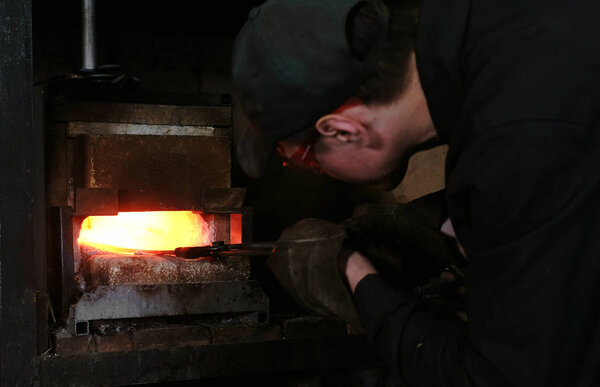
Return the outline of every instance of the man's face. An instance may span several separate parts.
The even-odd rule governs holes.
[[[388,104],[366,104],[352,99],[333,112],[322,117],[316,122],[314,127],[279,143],[279,152],[288,163],[306,167],[310,170],[326,174],[339,180],[376,187],[382,189],[392,189],[399,184],[404,177],[410,156],[419,148],[431,143],[437,136],[419,80],[413,55],[407,85],[401,95]]]
[[[284,160],[284,165],[319,173],[324,173],[336,179],[352,183],[368,185],[375,188],[387,190],[392,189],[400,183],[405,174],[409,155],[405,152],[384,147],[366,148],[356,143],[340,143],[331,138],[320,136],[316,130],[305,135],[288,140],[279,142],[278,150]]]
[[[404,177],[408,159],[410,155],[399,149],[395,151],[384,146],[374,148],[366,148],[352,145],[330,146],[325,139],[316,143],[315,150],[316,158],[323,172],[334,178],[352,183],[367,185],[379,189],[390,190],[398,185]]]

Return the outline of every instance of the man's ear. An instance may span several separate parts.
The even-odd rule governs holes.
[[[320,118],[316,124],[316,128],[322,136],[334,138],[339,141],[344,143],[355,142],[365,142],[367,133],[366,129],[361,122],[351,117],[339,114],[330,114]]]

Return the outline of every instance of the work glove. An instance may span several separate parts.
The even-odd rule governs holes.
[[[445,304],[452,298],[451,309],[456,309],[456,294],[464,276],[464,259],[458,250],[454,239],[441,233],[440,226],[447,217],[444,210],[443,192],[438,192],[405,204],[371,205],[358,208],[351,219],[339,224],[320,219],[306,219],[298,222],[283,231],[275,246],[273,254],[267,260],[267,264],[281,285],[300,306],[314,314],[341,318],[356,326],[361,326],[345,276],[339,268],[344,266],[342,262],[352,251],[359,251],[372,262],[376,269],[391,279],[402,289],[439,304],[438,300]],[[439,275],[444,271],[448,272],[443,277]],[[462,296],[458,303],[463,303]]]
[[[276,243],[273,254],[267,258],[267,264],[281,285],[296,302],[310,313],[342,319],[357,327],[361,326],[359,320],[349,288],[343,275],[339,269],[338,260],[340,256],[344,254],[345,226],[324,220],[311,218],[302,220],[285,229]]]
[[[442,271],[452,271],[455,276],[463,277],[466,261],[458,250],[455,239],[441,233],[439,228],[448,217],[445,208],[445,196],[442,190],[403,204],[374,204],[362,206],[356,209],[352,217],[345,222],[347,238],[347,243],[354,249],[368,258],[379,272],[387,274],[403,290],[409,291],[431,279],[438,278]]]
[[[440,227],[449,218],[446,209],[444,191],[438,191],[405,204],[367,205],[357,209],[351,219],[346,221],[347,244],[368,258],[376,269],[392,280],[396,286],[419,297],[423,306],[440,313],[447,313],[458,316],[462,319],[466,319],[466,274],[467,260],[459,250],[456,239],[440,232]]]

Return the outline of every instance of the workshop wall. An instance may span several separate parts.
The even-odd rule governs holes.
[[[434,148],[416,153],[410,160],[405,177],[400,185],[393,190],[393,195],[396,202],[405,203],[432,192],[440,190],[445,187],[445,161],[448,149],[448,145],[441,145]]]

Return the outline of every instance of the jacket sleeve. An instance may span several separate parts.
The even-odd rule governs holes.
[[[593,385],[600,380],[600,217],[600,130],[569,123],[541,121],[523,121],[492,129],[461,144],[460,152],[450,156],[451,166],[447,181],[448,208],[459,240],[464,247],[469,260],[467,278],[468,300],[468,323],[464,324],[424,310],[417,299],[399,290],[380,275],[367,276],[356,286],[356,304],[368,335],[383,359],[395,367],[408,386],[480,385],[484,386]]]
[[[392,366],[399,377],[407,382],[409,386],[424,386],[465,385],[461,371],[464,367],[462,363],[466,330],[466,324],[460,320],[446,316],[439,316],[428,311],[421,306],[417,298],[397,288],[380,274],[371,274],[361,280],[357,286],[355,294],[356,305],[369,339],[382,359]]]

